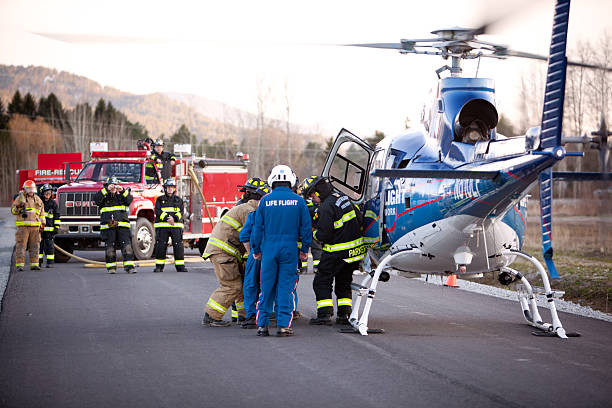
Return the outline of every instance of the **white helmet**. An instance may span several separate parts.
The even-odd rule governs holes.
[[[294,187],[296,182],[297,177],[290,167],[283,165],[277,165],[272,169],[268,178],[268,184],[273,188],[275,182],[289,182],[291,185],[291,187]]]

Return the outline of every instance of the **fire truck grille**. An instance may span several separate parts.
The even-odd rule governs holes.
[[[60,216],[99,216],[99,209],[93,200],[94,192],[85,192],[81,193],[59,193],[59,200]]]

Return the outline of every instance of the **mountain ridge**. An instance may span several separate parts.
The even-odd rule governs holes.
[[[230,138],[238,140],[241,133],[238,128],[251,129],[255,119],[255,115],[213,100],[196,95],[171,92],[166,93],[158,92],[140,95],[122,91],[110,86],[104,86],[86,77],[65,71],[39,66],[0,65],[0,97],[8,104],[17,89],[23,95],[29,92],[36,98],[45,97],[52,93],[56,95],[65,108],[73,108],[76,104],[88,103],[93,106],[102,98],[126,114],[130,121],[142,123],[154,139],[164,134],[166,139],[177,130],[184,123],[194,134],[203,139],[218,140]],[[212,113],[208,115],[201,111],[206,108]]]

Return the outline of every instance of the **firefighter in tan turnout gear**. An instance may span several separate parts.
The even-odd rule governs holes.
[[[42,201],[36,194],[36,184],[31,180],[26,180],[23,185],[23,190],[15,199],[12,204],[11,209],[12,214],[16,216],[16,224],[17,228],[16,235],[16,264],[17,270],[22,271],[25,264],[25,254],[26,248],[29,248],[30,269],[35,270],[39,270],[39,247],[41,238],[40,235],[41,230],[46,225],[46,221],[44,213],[44,205]]]
[[[245,314],[242,288],[243,284],[244,258],[246,251],[245,247],[240,241],[240,232],[250,213],[256,210],[259,201],[251,198],[248,202],[239,205],[229,210],[215,226],[209,239],[203,255],[204,260],[209,258],[213,264],[216,276],[220,285],[211,295],[205,307],[205,314],[201,324],[208,326],[230,326],[231,322],[222,320],[229,307],[235,302],[237,307],[239,317],[243,319]]]

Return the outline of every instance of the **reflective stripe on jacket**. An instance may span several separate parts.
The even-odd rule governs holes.
[[[359,261],[363,259],[367,251],[367,246],[363,240],[361,222],[361,213],[358,214],[359,209],[354,206],[348,197],[339,193],[334,192],[323,200],[318,210],[317,230],[315,236],[323,245],[323,251],[341,257],[345,262],[350,263]]]
[[[99,208],[100,214],[100,230],[110,229],[109,223],[112,219],[118,222],[118,227],[125,227],[130,228],[129,215],[129,207],[133,199],[133,198],[128,189],[123,190],[123,192],[113,194],[107,191],[106,188],[103,188],[94,195],[94,200]]]
[[[155,219],[154,228],[183,228],[184,224],[180,222],[183,218],[184,203],[182,199],[175,194],[169,197],[166,193],[156,199],[155,208]],[[171,217],[175,221],[173,225],[168,222]]]
[[[204,257],[206,258],[211,255],[222,253],[226,253],[236,257],[242,261],[242,256],[246,251],[243,244],[240,241],[240,231],[245,223],[249,214],[257,209],[258,200],[249,200],[248,202],[234,207],[227,212],[215,226],[211,234],[204,252]]]
[[[33,226],[37,227],[44,226],[46,222],[44,207],[43,203],[39,196],[35,194],[31,197],[24,193],[20,193],[13,202],[11,206],[11,213],[16,216],[16,226]],[[19,204],[24,204],[26,217],[23,217],[23,211]]]

